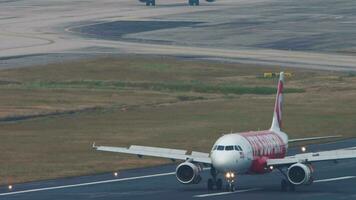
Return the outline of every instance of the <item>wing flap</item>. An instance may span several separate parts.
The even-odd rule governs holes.
[[[155,147],[141,146],[135,145],[131,145],[129,148],[129,150],[136,151],[145,151],[155,153],[157,152],[167,154],[179,154],[183,155],[187,153],[187,151],[185,150],[175,149],[163,148]]]

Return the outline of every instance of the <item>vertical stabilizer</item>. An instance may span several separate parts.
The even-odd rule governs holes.
[[[277,90],[276,100],[275,103],[273,119],[271,127],[272,130],[280,130],[282,127],[282,112],[283,96],[284,78],[284,72],[280,72],[278,85]]]

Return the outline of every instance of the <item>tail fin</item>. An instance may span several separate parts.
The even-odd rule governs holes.
[[[276,98],[274,112],[273,119],[271,127],[272,130],[280,130],[282,127],[282,112],[283,96],[284,78],[284,72],[280,72],[279,80],[278,85]]]

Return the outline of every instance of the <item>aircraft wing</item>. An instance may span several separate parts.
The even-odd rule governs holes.
[[[143,146],[132,145],[128,148],[122,147],[99,146],[95,146],[93,143],[93,147],[95,150],[102,151],[120,153],[131,154],[136,155],[140,157],[147,156],[155,157],[164,158],[170,159],[174,161],[177,160],[190,160],[191,162],[195,162],[207,164],[211,164],[211,160],[208,153],[204,153],[200,152],[192,151],[191,154],[187,154],[187,150],[164,148],[153,147]]]
[[[298,142],[308,141],[317,140],[325,139],[334,138],[343,137],[340,135],[336,135],[332,136],[328,136],[314,137],[303,138],[291,139],[288,140],[289,143]]]
[[[337,150],[325,151],[311,153],[307,153],[297,154],[293,156],[289,156],[284,158],[278,159],[268,159],[267,162],[267,166],[288,166],[297,163],[309,163],[325,161],[334,161],[346,159],[355,159],[356,157],[356,147],[351,147],[353,148],[341,149]]]

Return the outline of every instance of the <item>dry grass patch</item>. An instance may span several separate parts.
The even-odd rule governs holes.
[[[106,58],[19,69],[0,71],[0,79],[4,80],[0,86],[0,118],[4,119],[0,124],[0,136],[2,141],[0,159],[5,161],[0,167],[1,184],[88,174],[155,165],[169,161],[149,158],[140,160],[133,156],[96,152],[91,149],[91,143],[119,146],[126,146],[133,144],[187,149],[209,152],[214,140],[224,133],[268,128],[271,122],[275,91],[264,94],[251,92],[242,94],[230,92],[224,93],[215,88],[221,85],[234,85],[243,88],[258,87],[275,88],[277,80],[260,78],[264,71],[279,71],[281,68],[265,68],[248,65],[184,61],[168,58],[126,57],[128,58]],[[355,137],[356,102],[355,77],[340,73],[285,69],[295,75],[286,82],[286,88],[296,88],[303,91],[286,94],[283,118],[286,132],[292,137],[298,137],[337,134],[342,134],[346,137]],[[216,89],[207,92],[190,89],[169,89],[171,83],[200,84]],[[136,85],[143,82],[150,86],[160,83],[167,88],[156,89]],[[101,83],[119,83],[133,83],[128,87],[116,87]],[[85,81],[91,81],[100,85],[79,85]],[[31,116],[22,120],[11,119],[11,116],[20,117]]]

